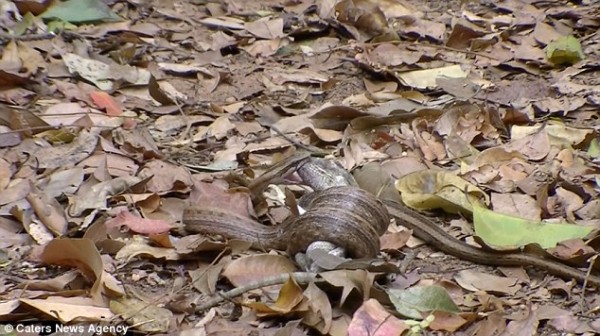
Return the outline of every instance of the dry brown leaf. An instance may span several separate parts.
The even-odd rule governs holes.
[[[0,205],[3,205],[15,202],[25,198],[26,196],[30,194],[31,190],[31,185],[29,181],[25,180],[15,180],[12,185],[10,185],[0,193]]]
[[[234,286],[238,287],[246,285],[249,283],[271,276],[289,273],[296,271],[297,269],[293,262],[285,256],[266,254],[257,255],[247,256],[234,260],[226,266],[223,272],[223,276],[227,278]]]
[[[114,315],[108,307],[104,306],[98,306],[97,302],[90,299],[75,297],[71,298],[63,297],[49,297],[44,299],[20,299],[20,302],[48,316],[54,317],[63,324],[67,324],[71,322],[78,321],[96,322],[105,321],[112,318]]]
[[[129,176],[124,177],[120,177],[104,182],[97,183],[97,181],[90,184],[82,186],[78,191],[76,195],[73,199],[68,209],[68,214],[73,217],[78,217],[84,214],[85,210],[96,210],[106,208],[106,204],[108,196],[116,195],[127,190],[132,186],[140,182],[139,177]]]
[[[107,273],[104,269],[105,266],[100,254],[96,248],[92,240],[83,238],[83,239],[62,238],[53,240],[47,244],[41,256],[41,260],[45,263],[61,266],[66,266],[77,267],[89,280],[94,282],[90,292],[95,304],[103,304],[107,298],[120,296],[124,294],[121,286],[113,276]]]
[[[148,191],[161,195],[173,192],[188,192],[191,188],[193,184],[190,172],[183,167],[174,165],[174,164],[159,160],[153,160],[146,163],[145,165],[137,175],[141,178],[151,178],[147,184]]]
[[[231,261],[231,258],[224,258],[216,265],[212,265],[204,264],[200,265],[197,269],[188,271],[191,278],[194,288],[204,295],[212,295],[216,293],[216,286],[220,276],[221,272],[226,264]]]
[[[352,290],[357,290],[362,295],[364,299],[367,299],[374,279],[374,274],[368,272],[363,270],[339,270],[335,271],[332,271],[321,273],[321,276],[329,283],[337,287],[343,287],[343,291],[340,300],[341,305],[345,302]]]
[[[137,330],[146,333],[163,333],[169,331],[169,326],[173,317],[173,313],[165,308],[133,298],[125,297],[116,300],[110,300],[110,310],[116,314],[121,316],[131,325],[135,326]]]
[[[494,210],[501,213],[515,215],[513,216],[540,222],[541,218],[541,214],[542,210],[534,198],[527,195],[518,194],[514,193],[510,194],[505,194],[491,193],[491,202]]]
[[[282,286],[277,299],[275,303],[268,305],[264,303],[256,302],[245,303],[244,305],[254,309],[258,316],[264,317],[271,316],[279,316],[286,315],[296,309],[305,298],[304,297],[301,289],[296,282],[293,277],[290,276],[287,282]]]
[[[138,217],[129,212],[121,211],[116,217],[106,221],[105,224],[108,229],[113,229],[123,227],[121,226],[126,226],[134,232],[148,235],[166,233],[172,228],[170,224],[161,220],[154,220]]]
[[[114,257],[119,261],[128,262],[137,256],[154,258],[154,259],[177,260],[182,259],[182,256],[173,248],[156,247],[148,245],[148,241],[137,236],[122,247]]]
[[[34,186],[32,186],[31,191],[26,198],[37,216],[46,227],[51,230],[54,235],[61,236],[67,232],[68,227],[68,223],[64,213],[63,209],[59,203],[55,198],[47,196]]]
[[[318,288],[315,284],[311,282],[304,291],[303,295],[307,298],[310,309],[303,315],[303,323],[314,328],[323,334],[327,334],[331,328],[333,315],[330,301],[325,292]]]
[[[276,18],[274,19],[267,17],[250,22],[246,22],[244,26],[247,31],[252,34],[259,38],[268,39],[275,39],[284,37],[283,29],[284,21],[282,18]]]
[[[528,336],[536,334],[537,329],[539,324],[539,320],[535,314],[532,310],[531,303],[528,303],[526,314],[520,319],[509,322],[506,328],[506,334],[518,336]]]
[[[497,293],[513,295],[522,288],[517,282],[518,279],[494,276],[473,270],[462,270],[455,275],[455,279],[459,285],[467,290],[474,291],[482,290],[493,293]]]
[[[401,334],[410,328],[410,327],[401,320],[389,313],[379,302],[374,299],[369,299],[363,303],[361,307],[354,313],[352,320],[348,328],[348,335],[354,336],[365,335],[389,336]]]

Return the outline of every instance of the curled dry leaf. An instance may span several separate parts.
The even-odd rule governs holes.
[[[326,293],[320,289],[315,284],[311,282],[304,291],[304,296],[308,299],[309,310],[303,314],[303,323],[316,329],[324,335],[328,333],[331,328],[333,315],[332,305]]]
[[[418,210],[436,209],[441,208],[448,212],[453,213],[464,211],[472,212],[474,205],[482,202],[488,205],[489,201],[489,197],[484,191],[453,174],[444,171],[428,170],[424,170],[403,176],[395,182],[395,186],[402,195],[402,199],[406,205]]]
[[[40,257],[43,262],[54,265],[76,267],[90,280],[94,282],[91,291],[91,295],[95,303],[102,305],[108,297],[117,297],[124,294],[123,289],[116,279],[105,271],[104,263],[93,241],[89,239],[84,239],[65,238],[61,239],[55,239],[48,243],[44,249]]]
[[[334,286],[343,288],[340,300],[340,304],[344,304],[352,290],[357,290],[365,300],[367,300],[375,277],[375,275],[364,270],[338,270],[334,271],[324,272],[320,274],[327,282]]]
[[[287,282],[282,286],[277,299],[275,303],[268,305],[264,303],[256,302],[246,303],[243,305],[254,309],[258,316],[264,317],[273,316],[283,316],[288,314],[298,307],[303,300],[305,299],[302,290],[296,282],[293,277],[290,276]]]
[[[55,198],[49,197],[45,194],[41,192],[36,187],[32,186],[32,190],[26,198],[42,223],[51,230],[54,235],[61,236],[67,232],[68,227],[68,223],[61,206]]]
[[[140,238],[142,236],[136,236],[123,247],[118,252],[115,257],[117,260],[127,262],[131,261],[135,256],[148,257],[156,259],[175,260],[179,260],[183,257],[173,248],[167,248],[150,246],[148,240]]]

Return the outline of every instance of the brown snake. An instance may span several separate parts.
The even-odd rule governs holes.
[[[395,219],[397,223],[411,229],[417,237],[432,245],[436,249],[464,260],[480,264],[496,266],[533,266],[554,275],[567,279],[574,279],[596,287],[600,287],[600,276],[586,273],[557,261],[522,252],[501,253],[489,251],[474,247],[456,239],[426,217],[394,201],[386,200],[382,203],[371,194],[355,186],[356,182],[340,180],[339,174],[348,173],[339,167],[332,166],[329,160],[296,156],[268,175],[256,180],[255,185],[263,184],[271,178],[282,174],[282,169],[287,169],[286,165],[299,165],[298,172],[303,179],[316,190],[326,188],[307,200],[309,211],[304,215],[287,221],[277,226],[265,226],[249,218],[228,213],[224,215],[223,211],[191,207],[185,210],[183,220],[186,229],[193,232],[219,234],[228,238],[236,238],[252,242],[255,248],[287,250],[291,254],[304,250],[312,241],[325,240],[346,248],[353,257],[374,257],[379,249],[378,236],[384,232],[387,227],[388,214]],[[350,217],[341,219],[340,214]],[[351,186],[330,187],[349,184]]]

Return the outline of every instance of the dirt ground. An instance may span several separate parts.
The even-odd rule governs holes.
[[[600,332],[597,290],[532,267],[481,266],[438,251],[393,224],[382,238],[379,258],[321,272],[318,282],[282,281],[276,286],[261,286],[203,310],[198,308],[223,293],[266,277],[300,270],[282,251],[256,251],[240,241],[221,242],[186,232],[181,221],[183,209],[193,203],[278,225],[291,212],[266,201],[255,202],[241,180],[256,178],[272,164],[297,150],[324,150],[355,176],[362,188],[399,195],[459,239],[475,245],[513,232],[475,232],[472,200],[479,199],[488,207],[539,224],[543,218],[558,224],[576,224],[563,230],[559,245],[544,246],[548,252],[586,272],[586,259],[596,253],[597,238],[588,239],[586,226],[598,228],[600,208],[598,178],[598,83],[600,6],[592,1],[309,1],[203,1],[102,1],[122,21],[82,24],[52,36],[37,31],[50,22],[39,18],[37,28],[16,37],[11,31],[2,32],[0,157],[1,227],[9,239],[0,246],[6,257],[0,288],[3,322],[20,320],[128,324],[137,333],[188,335],[568,335],[592,335]],[[509,248],[557,238],[531,228],[514,234],[532,241],[510,241]],[[388,182],[419,171],[428,172],[401,183]],[[17,20],[11,15],[0,18],[5,26],[14,28]],[[453,193],[435,189],[438,183],[453,187]],[[293,184],[289,188],[299,195],[306,189]],[[40,204],[50,204],[51,212],[40,211]],[[435,194],[434,200],[419,197]]]

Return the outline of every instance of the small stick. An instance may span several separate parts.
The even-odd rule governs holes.
[[[249,291],[265,287],[284,283],[288,281],[291,275],[298,284],[306,284],[312,282],[321,282],[325,280],[317,278],[317,273],[303,272],[295,272],[290,274],[281,274],[252,282],[244,286],[235,288],[229,291],[217,293],[220,295],[195,308],[195,312],[200,313],[218,305],[223,301],[231,299]]]

